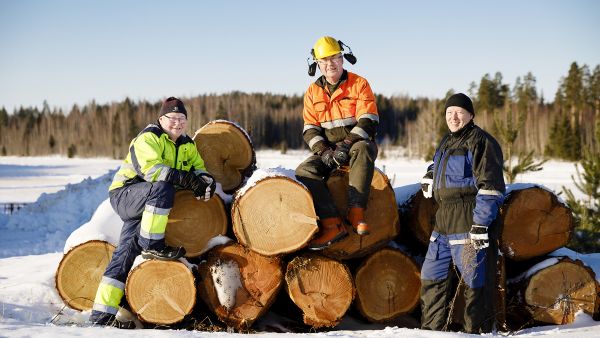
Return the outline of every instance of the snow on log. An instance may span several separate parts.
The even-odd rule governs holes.
[[[256,158],[252,143],[250,138],[243,128],[232,122],[224,120],[216,120],[208,123],[199,129],[194,136],[194,141],[207,169],[221,185],[223,190],[228,193],[232,192],[243,184],[245,177],[249,177],[255,168]]]
[[[148,323],[168,325],[181,321],[186,315],[191,313],[196,301],[196,288],[193,274],[185,264],[178,261],[146,260],[133,268],[127,277],[125,292],[129,304],[133,313],[137,314],[140,320]]]
[[[93,240],[98,240],[107,242],[116,247],[118,243],[123,222],[113,209],[108,198],[98,206],[98,207],[88,222],[82,225],[70,234],[65,243],[63,253],[67,253],[74,247],[80,244]]]
[[[338,261],[314,254],[305,254],[296,257],[288,263],[285,275],[286,287],[287,292],[293,302],[302,310],[304,323],[314,328],[333,327],[337,325],[350,306],[354,297],[355,291],[351,274],[347,266]]]
[[[580,261],[565,257],[559,257],[545,260],[535,265],[522,275],[510,281],[509,290],[512,295],[509,306],[516,308],[515,312],[528,313],[531,321],[555,324],[567,324],[573,322],[578,311],[594,316],[598,315],[600,301],[599,297],[600,287],[593,270]]]
[[[167,245],[174,246],[183,246],[186,250],[186,257],[197,257],[206,251],[208,242],[214,237],[225,234],[227,230],[228,221],[224,203],[217,193],[210,200],[206,201],[196,199],[191,191],[187,190],[176,191],[174,205],[169,215],[168,222],[165,233],[165,238]]]
[[[398,211],[394,191],[386,175],[376,168],[371,184],[371,188],[365,214],[366,221],[369,225],[371,233],[367,236],[360,236],[355,233],[350,225],[346,224],[349,235],[343,240],[330,246],[322,252],[326,255],[336,259],[346,259],[362,257],[386,245],[389,241],[397,236],[400,228]],[[348,187],[348,171],[345,167],[333,172],[327,181],[327,184],[339,213],[345,217],[347,213]]]
[[[92,308],[98,286],[115,248],[112,244],[103,241],[93,240],[78,245],[72,248],[64,255],[59,264],[56,272],[55,281],[55,285],[59,295],[68,306],[76,310],[83,311],[89,310]]]
[[[400,250],[391,248],[383,248],[364,259],[355,272],[356,299],[355,305],[361,314],[371,322],[385,322],[414,310],[419,303],[420,281],[420,268],[412,258]]]
[[[198,270],[203,279],[198,282],[198,290],[200,297],[217,317],[226,324],[239,330],[246,330],[269,309],[283,283],[283,267],[279,258],[263,256],[236,243],[232,243],[216,247],[208,253],[206,259],[199,265]]]
[[[283,174],[258,170],[244,186],[236,192],[232,206],[232,221],[234,233],[239,243],[258,253],[269,256],[293,252],[305,246],[312,237],[318,230],[315,211],[311,194],[302,184]]]
[[[570,208],[558,200],[557,196],[550,191],[538,186],[528,186],[524,189],[515,189],[510,191],[501,209],[500,215],[502,223],[501,242],[501,249],[506,256],[513,260],[523,260],[546,254],[566,245],[569,241],[574,229],[574,220]]]

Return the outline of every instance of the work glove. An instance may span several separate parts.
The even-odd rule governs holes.
[[[483,249],[489,247],[488,227],[486,226],[474,224],[469,233],[469,237],[474,248],[477,250]]]
[[[208,201],[214,195],[216,186],[216,182],[212,176],[206,173],[200,173],[197,177],[197,183],[192,190],[195,196],[198,200],[203,199],[201,200]]]
[[[432,172],[428,172],[421,180],[421,187],[423,194],[424,198],[431,198],[433,195],[433,174]]]
[[[178,186],[182,188],[192,190],[196,183],[197,179],[196,175],[194,173],[186,171],[175,169],[170,169],[165,180],[170,183]]]
[[[351,141],[343,140],[345,141],[338,142],[334,151],[333,157],[339,167],[348,163],[350,158],[349,153],[352,143]]]
[[[335,151],[330,148],[328,148],[322,152],[320,156],[321,156],[321,161],[330,169],[334,169],[338,167],[338,165],[334,158],[334,152]]]

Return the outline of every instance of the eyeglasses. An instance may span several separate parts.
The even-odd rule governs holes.
[[[332,63],[336,63],[336,64],[340,62],[342,58],[342,56],[341,54],[337,54],[337,55],[321,59],[317,60],[316,62],[321,66],[327,65],[330,61]]]
[[[181,118],[165,115],[162,116],[166,117],[169,121],[171,123],[179,122],[181,124],[187,122],[187,118],[185,117],[179,117]]]

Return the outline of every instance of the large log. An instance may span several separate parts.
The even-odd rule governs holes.
[[[403,232],[402,233],[407,241],[416,240],[420,246],[427,246],[429,242],[430,237],[435,225],[435,216],[438,206],[434,198],[426,198],[424,197],[421,189],[419,188],[405,203],[399,206],[403,228]]]
[[[204,277],[198,283],[198,290],[201,298],[212,312],[216,314],[218,318],[229,326],[241,330],[247,330],[260,317],[265,314],[274,300],[283,283],[283,267],[279,258],[263,256],[248,249],[237,243],[214,247],[207,255],[206,259],[198,267],[199,274]]]
[[[599,312],[600,298],[599,299],[600,287],[593,270],[578,260],[574,260],[567,257],[560,257],[545,260],[531,268],[528,272],[517,278],[509,284],[511,296],[510,306],[518,313],[529,313],[530,323],[539,322],[554,324],[568,324],[574,321],[576,313],[580,310],[592,316],[597,316]]]
[[[305,246],[310,239],[318,230],[315,212],[311,194],[302,184],[288,177],[274,174],[270,176],[260,171],[256,174],[266,175],[236,192],[232,206],[232,220],[234,233],[239,243],[261,254],[269,256],[293,252]]]
[[[420,268],[412,258],[400,250],[391,248],[384,248],[366,257],[355,273],[356,299],[355,304],[360,313],[371,322],[385,322],[393,319],[401,315],[409,313],[414,310],[419,303],[420,279]]]
[[[250,137],[240,126],[232,122],[224,120],[216,120],[208,123],[198,130],[194,137],[194,141],[207,169],[221,185],[223,190],[228,193],[232,192],[243,184],[245,178],[250,176],[255,168],[256,158]]]
[[[187,190],[181,190],[175,193],[174,205],[170,213],[164,239],[169,246],[183,246],[186,250],[186,257],[196,257],[207,251],[207,244],[209,240],[216,236],[225,234],[227,230],[228,220],[223,201],[216,193],[210,200],[206,201],[196,199],[191,191]]]
[[[291,299],[302,311],[304,323],[314,328],[333,327],[337,325],[350,306],[354,297],[355,291],[351,274],[347,266],[338,261],[314,254],[305,254],[296,257],[288,263],[285,275],[286,287],[287,292]]]
[[[98,286],[106,268],[116,247],[106,242],[97,240],[93,240],[78,245],[72,248],[64,255],[59,264],[56,272],[55,281],[56,289],[66,305],[76,310],[83,311],[89,310],[93,307],[94,300]]]
[[[400,228],[398,211],[394,192],[386,175],[376,168],[371,184],[371,188],[365,214],[365,221],[370,225],[371,233],[367,236],[360,236],[354,233],[350,224],[345,224],[349,234],[345,239],[330,246],[322,252],[326,255],[336,259],[346,259],[362,257],[386,245],[389,241],[397,236]],[[347,212],[348,190],[348,172],[347,168],[335,170],[326,182],[335,204],[340,214],[345,216]]]
[[[566,245],[569,241],[574,229],[574,220],[570,208],[559,201],[555,194],[540,187],[535,186],[512,190],[508,195],[501,209],[500,216],[502,224],[501,241],[501,250],[509,258],[516,261],[523,260],[546,254]]]
[[[130,271],[126,283],[125,293],[132,312],[138,315],[139,319],[147,323],[167,325],[174,324],[181,321],[185,316],[191,313],[196,301],[196,288],[193,274],[184,263],[177,261],[148,260],[139,264]]]

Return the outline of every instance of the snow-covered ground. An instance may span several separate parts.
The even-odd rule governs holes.
[[[65,307],[54,287],[55,272],[68,237],[82,225],[87,223],[99,206],[107,197],[107,189],[113,173],[121,161],[106,159],[70,159],[59,157],[0,157],[0,203],[15,202],[30,203],[22,209],[10,216],[0,214],[0,337],[97,337],[117,334],[126,337],[234,337],[238,334],[175,330],[151,330],[117,331],[111,328],[93,328],[80,326],[87,319],[87,313],[80,313]],[[315,337],[464,337],[470,335],[459,333],[423,331],[417,329],[376,325],[364,326],[348,318],[342,322],[338,330],[328,332],[305,334],[289,334],[298,337],[310,336]],[[425,161],[407,159],[401,156],[401,150],[387,150],[385,159],[378,159],[376,165],[387,174],[397,193],[405,186],[412,185],[420,180],[427,166]],[[514,334],[521,337],[536,336],[569,337],[600,337],[600,325],[585,314],[580,314],[574,324],[561,326],[547,326],[528,329]],[[571,177],[576,172],[573,163],[553,161],[545,164],[544,171],[523,175],[518,182],[539,183],[559,193],[564,185],[576,192]],[[290,151],[286,154],[270,150],[257,152],[258,167],[263,169],[280,167],[293,170],[309,153],[301,151]],[[596,271],[600,271],[600,254],[578,255]],[[260,337],[280,337],[284,334],[261,332]],[[560,254],[574,254],[563,249]],[[107,215],[96,215],[101,218]]]

